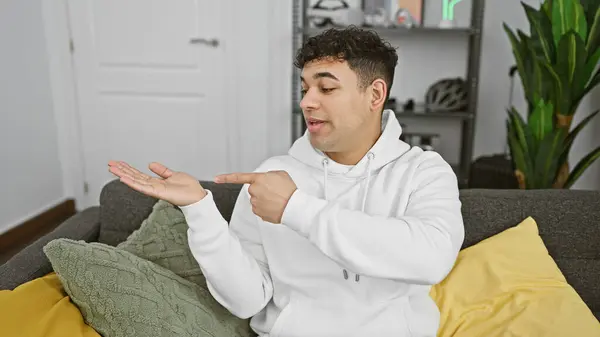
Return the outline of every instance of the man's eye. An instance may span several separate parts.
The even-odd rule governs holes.
[[[321,91],[325,93],[328,93],[336,89],[334,88],[321,88]]]
[[[303,96],[306,95],[307,91],[306,89],[302,89],[301,91],[301,95]]]

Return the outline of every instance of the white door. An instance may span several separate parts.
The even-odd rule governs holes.
[[[233,76],[226,66],[227,47],[225,34],[227,1],[195,0],[168,1],[164,0],[70,0],[68,4],[72,38],[74,43],[74,62],[84,162],[84,174],[88,189],[84,207],[97,203],[102,187],[115,177],[108,172],[107,163],[110,159],[124,160],[148,173],[147,165],[152,161],[159,161],[175,170],[185,171],[200,179],[212,179],[216,174],[230,171],[228,144],[236,119],[229,112],[226,89]]]

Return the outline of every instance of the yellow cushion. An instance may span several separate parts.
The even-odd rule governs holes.
[[[64,291],[60,281],[55,273],[51,273],[45,276],[23,284],[11,291],[7,290],[0,291],[0,335],[4,337],[22,336],[35,337],[101,337],[98,333],[83,321],[83,317],[78,308],[71,302],[69,297]]]
[[[461,251],[454,268],[443,282],[433,287],[430,294],[440,309],[441,319],[438,337],[478,337],[482,336],[491,337],[499,336],[520,337],[540,336],[549,337],[559,336],[596,337],[600,336],[600,324],[580,297],[569,284],[548,252],[539,234],[536,222],[530,216],[518,225]]]

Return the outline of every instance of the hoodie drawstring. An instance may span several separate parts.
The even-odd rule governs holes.
[[[367,177],[361,207],[361,211],[363,212],[365,211],[366,201],[368,193],[370,183],[371,173],[371,166],[372,162],[375,157],[374,153],[368,152],[367,156],[368,160],[367,165]],[[328,191],[327,187],[328,173],[328,166],[329,162],[327,158],[324,158],[322,162],[324,169],[324,197],[327,202],[328,200]],[[347,270],[343,268],[343,277],[347,280],[349,276]],[[360,278],[360,274],[355,274],[355,282],[359,282]]]
[[[371,151],[367,155],[368,159],[367,170],[367,179],[362,202],[361,211],[364,212],[365,210],[366,200],[367,198],[371,175],[371,166],[374,155]]]
[[[325,158],[324,160],[323,158],[324,174],[324,197],[327,202],[328,200],[327,186],[328,174],[328,163],[329,163],[327,158]]]

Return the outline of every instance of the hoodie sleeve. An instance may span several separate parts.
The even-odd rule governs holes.
[[[342,265],[356,273],[372,277],[394,279],[417,284],[432,285],[441,282],[451,270],[464,239],[464,231],[459,194],[456,176],[449,165],[437,155],[425,160],[416,168],[411,195],[404,214],[398,217],[390,217],[370,215],[360,211],[345,209],[336,204],[307,194],[298,190],[291,196],[281,222],[306,237],[325,254]]]
[[[217,208],[210,190],[203,199],[191,205],[180,207],[188,223],[188,241],[191,252],[199,264],[207,282],[208,289],[216,300],[233,314],[241,318],[248,318],[256,314],[266,306],[273,294],[273,287],[265,254],[262,244],[256,216],[252,213],[246,184],[238,196],[229,226]]]

